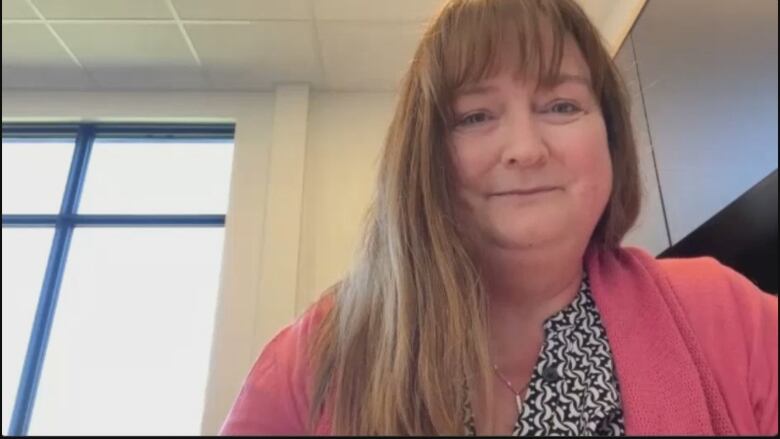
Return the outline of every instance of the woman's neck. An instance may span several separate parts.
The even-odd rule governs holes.
[[[478,253],[478,266],[488,298],[489,359],[521,393],[530,380],[544,340],[544,321],[571,303],[578,293],[583,273],[583,258],[585,250],[578,245],[568,244],[557,248],[543,247],[519,249],[492,249]],[[476,427],[479,434],[500,434],[506,431],[506,425],[501,424],[501,417],[508,421],[513,415],[515,395],[507,390],[503,381],[494,376],[491,382],[494,397],[493,410],[505,410],[507,415],[487,416],[487,406],[479,398],[480,392],[473,393]],[[489,419],[499,424],[487,425]]]
[[[525,317],[542,316],[546,318],[563,308],[576,296],[583,276],[583,262],[584,250],[578,246],[566,245],[555,248],[504,249],[493,249],[481,252],[479,260],[481,275],[492,307],[508,308]]]
[[[570,304],[579,292],[583,274],[583,250],[539,249],[519,251],[502,250],[495,251],[480,259],[482,277],[488,297],[488,315],[491,349],[499,358],[495,361],[512,363],[536,350],[542,338],[544,321]],[[529,346],[523,346],[522,339],[529,341]]]

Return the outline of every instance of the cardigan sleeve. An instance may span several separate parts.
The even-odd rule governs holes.
[[[762,291],[742,275],[730,269],[725,269],[730,281],[732,292],[739,298],[744,309],[742,321],[748,335],[746,342],[748,346],[748,386],[759,435],[778,435],[778,298]]]
[[[737,434],[777,435],[778,431],[778,298],[761,290],[743,275],[710,257],[685,259],[661,260],[670,281],[706,359],[709,364]]]

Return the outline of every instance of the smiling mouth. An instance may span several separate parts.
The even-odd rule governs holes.
[[[531,195],[553,191],[557,189],[556,187],[537,187],[539,188],[526,189],[522,189],[506,191],[498,192],[491,195],[493,196],[518,196]]]

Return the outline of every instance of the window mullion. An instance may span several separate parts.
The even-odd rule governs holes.
[[[68,253],[73,233],[74,224],[64,219],[73,217],[76,213],[83,186],[90,154],[95,135],[94,126],[84,125],[79,128],[72,161],[61,205],[60,212],[42,286],[23,367],[9,428],[9,435],[26,435],[29,427],[46,351],[53,322]]]

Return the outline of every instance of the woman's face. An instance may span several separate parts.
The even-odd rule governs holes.
[[[455,126],[449,130],[449,146],[457,173],[456,195],[459,202],[459,220],[476,232],[479,244],[507,249],[524,248],[565,241],[587,242],[606,205],[611,191],[612,173],[604,119],[590,85],[590,72],[581,52],[572,38],[567,36],[562,61],[560,83],[549,88],[537,88],[535,82],[514,77],[515,68],[504,68],[496,76],[465,88],[459,93],[454,102]]]

